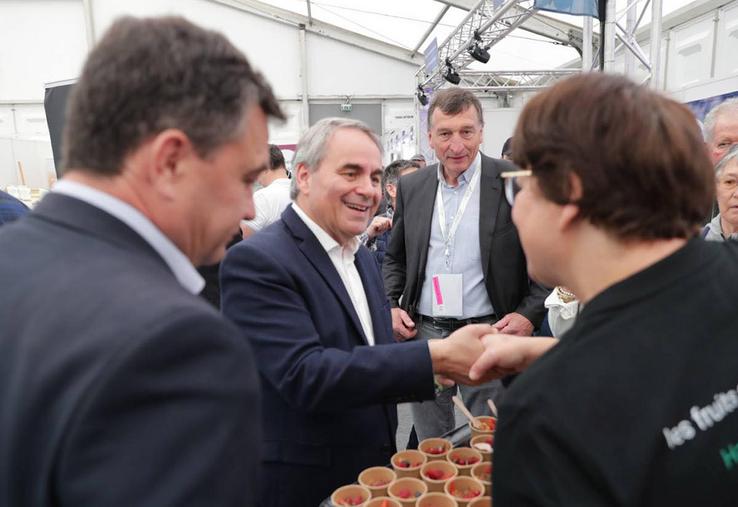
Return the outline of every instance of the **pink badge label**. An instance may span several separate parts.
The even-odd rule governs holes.
[[[439,277],[437,276],[433,276],[432,281],[437,305],[443,305],[443,298],[440,286]]]

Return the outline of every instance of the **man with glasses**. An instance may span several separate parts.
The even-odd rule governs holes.
[[[438,91],[428,110],[429,142],[440,162],[402,178],[398,184],[392,236],[385,256],[383,271],[386,291],[392,305],[392,322],[395,335],[398,340],[441,338],[469,323],[493,323],[499,331],[510,334],[530,335],[543,319],[546,290],[530,282],[526,269],[526,263],[502,188],[501,171],[514,169],[513,164],[487,157],[480,152],[484,126],[481,104],[471,92],[457,88]],[[443,389],[434,400],[412,405],[414,421],[419,439],[438,436],[453,429],[455,422],[451,398],[457,388]],[[502,388],[498,381],[476,388],[460,387],[460,392],[474,415],[489,414],[487,399],[498,401]]]
[[[712,202],[715,186],[713,172],[695,119],[686,107],[620,76],[591,73],[568,79],[534,97],[523,110],[514,136],[513,159],[524,171],[507,175],[507,196],[514,201],[512,214],[524,248],[531,276],[544,284],[568,286],[585,306],[562,341],[498,335],[483,338],[487,349],[469,376],[494,369],[500,375],[523,370],[501,406],[495,441],[495,506],[607,505],[612,506],[678,505],[734,505],[738,474],[738,313],[734,310],[738,294],[738,245],[706,242],[697,237],[701,221]]]

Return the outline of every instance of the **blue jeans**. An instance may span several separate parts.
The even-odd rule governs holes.
[[[497,405],[501,400],[505,390],[502,384],[498,379],[476,387],[460,385],[445,389],[436,395],[437,399],[411,404],[413,419],[419,442],[426,438],[437,437],[455,428],[454,406],[451,398],[458,392],[471,413],[476,416],[490,415],[490,410],[486,400],[491,398]],[[445,338],[449,335],[450,331],[436,327],[430,322],[422,320],[418,326],[417,340],[428,340],[434,338]],[[488,323],[496,322],[492,319]]]

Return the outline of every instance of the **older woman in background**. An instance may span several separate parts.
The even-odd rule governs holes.
[[[715,165],[716,191],[719,214],[703,229],[703,235],[706,240],[721,241],[728,239],[738,239],[738,145],[733,145],[720,161]]]

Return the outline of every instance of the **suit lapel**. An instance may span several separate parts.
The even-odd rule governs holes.
[[[375,276],[372,277],[371,270],[376,268],[376,261],[371,253],[361,248],[357,251],[355,263],[364,288],[372,321],[375,343],[392,343],[394,340],[391,334],[388,334],[384,331],[387,325],[387,318],[385,305],[386,299],[380,279]]]
[[[289,205],[282,215],[282,220],[297,240],[297,245],[305,257],[313,266],[333,292],[353,323],[362,344],[368,344],[358,316],[348,293],[336,269],[328,255],[316,237]]]
[[[493,234],[502,197],[502,184],[493,160],[483,155],[481,158],[481,162],[480,209],[479,234],[481,258],[485,280],[489,277],[488,268],[490,261],[492,248]]]
[[[418,192],[418,199],[412,204],[418,209],[417,222],[414,224],[418,231],[418,235],[419,243],[416,250],[420,255],[418,266],[417,280],[420,282],[423,279],[427,261],[428,249],[430,242],[431,229],[438,185],[437,171],[438,165],[429,166],[427,177],[422,181],[420,192]],[[418,294],[420,294],[421,287],[418,287]]]

